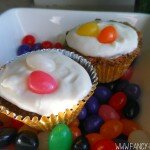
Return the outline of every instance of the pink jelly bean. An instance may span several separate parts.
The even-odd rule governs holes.
[[[101,116],[104,121],[110,120],[113,119],[120,119],[120,117],[118,113],[116,112],[114,108],[108,105],[101,105],[99,109],[99,116]]]
[[[42,71],[34,71],[29,75],[28,80],[28,86],[29,90],[30,90],[35,93],[42,94],[48,94],[54,92],[58,87],[58,83],[51,75],[46,73]]]

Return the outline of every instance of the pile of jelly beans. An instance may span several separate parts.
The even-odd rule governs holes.
[[[38,131],[20,122],[10,118],[3,114],[0,114],[0,149],[4,148],[8,150],[114,150],[118,149],[123,150],[125,147],[119,147],[124,145],[129,146],[129,143],[149,143],[150,139],[146,132],[142,130],[139,124],[134,120],[138,115],[140,111],[140,106],[139,106],[141,91],[140,87],[136,84],[129,82],[133,72],[133,64],[120,79],[114,82],[105,84],[99,84],[96,89],[94,94],[88,101],[80,113],[77,119],[68,125],[62,123],[55,126],[52,131],[48,132],[44,132]],[[26,35],[22,40],[22,45],[18,49],[17,54],[20,55],[30,51],[35,50],[42,48],[51,48],[56,46],[57,44],[53,44],[49,41],[44,42],[35,44],[35,38],[31,35]],[[60,46],[62,49],[62,45],[58,44]],[[28,47],[28,49],[25,48]]]
[[[34,51],[42,49],[55,48],[57,48],[62,49],[63,47],[63,45],[59,42],[52,43],[52,42],[48,40],[46,41],[44,41],[40,43],[38,42],[37,44],[36,39],[33,35],[26,35],[21,41],[21,45],[19,46],[17,50],[17,54],[18,56],[24,54],[28,52]]]

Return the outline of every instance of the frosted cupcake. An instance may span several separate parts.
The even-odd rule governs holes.
[[[49,130],[56,124],[60,122],[70,123],[74,119],[75,119],[87,100],[92,94],[96,86],[96,78],[95,73],[92,66],[86,60],[79,56],[69,52],[65,51],[48,50],[46,51],[39,51],[31,53],[21,56],[17,59],[6,65],[2,70],[0,77],[0,103],[1,101],[0,111],[8,115],[29,125],[38,129],[45,130]],[[82,61],[81,65],[77,62]]]
[[[94,21],[83,24],[76,27],[71,30],[67,33],[66,40],[67,46],[73,51],[75,51],[84,56],[91,61],[96,68],[98,74],[99,82],[100,82],[104,83],[113,81],[117,79],[123,75],[123,74],[128,68],[134,59],[139,55],[141,46],[141,37],[140,32],[138,32],[135,28],[130,25],[126,23],[122,23],[113,21],[103,21],[99,20],[101,21]]]

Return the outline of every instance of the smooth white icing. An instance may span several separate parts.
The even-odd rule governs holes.
[[[117,40],[110,44],[104,44],[99,42],[96,37],[86,36],[82,36],[77,34],[76,32],[79,27],[74,28],[67,34],[66,39],[68,46],[76,50],[80,53],[86,56],[91,56],[95,57],[100,56],[98,57],[112,58],[121,56],[121,55],[129,53],[133,51],[138,45],[138,36],[136,31],[132,28],[128,26],[121,23],[108,21],[110,22],[99,21],[98,25],[101,31],[105,26],[111,25],[115,27],[118,33],[118,37]]]
[[[50,51],[45,51],[41,52],[35,52],[29,55],[23,57],[7,65],[3,72],[1,73],[0,78],[0,96],[4,98],[18,107],[27,111],[36,113],[40,115],[45,115],[47,116],[51,114],[58,114],[58,112],[64,112],[66,108],[71,108],[87,95],[91,89],[92,84],[89,76],[86,70],[80,65],[69,57],[63,55],[58,52]],[[48,94],[37,94],[30,91],[27,87],[27,78],[30,73],[35,70],[40,70],[50,74],[57,80],[59,84],[59,88],[54,93]]]

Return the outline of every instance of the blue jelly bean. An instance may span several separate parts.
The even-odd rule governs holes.
[[[86,108],[89,114],[97,114],[98,112],[99,107],[99,103],[98,99],[93,96],[87,101],[86,106]]]
[[[33,45],[31,49],[33,51],[40,50],[42,48],[41,43],[37,43]]]
[[[84,128],[87,133],[90,133],[99,131],[100,127],[103,123],[103,119],[97,115],[92,115],[87,118],[86,119],[84,122]]]
[[[95,93],[95,96],[99,99],[100,103],[107,103],[110,98],[112,94],[111,90],[108,88],[103,86],[99,86],[98,88],[97,86],[97,90],[96,88],[94,95]]]
[[[81,110],[81,111],[78,117],[79,120],[84,120],[87,116],[87,111],[85,107]]]
[[[19,47],[17,51],[17,54],[18,56],[26,53],[31,51],[31,50],[30,46],[26,45],[23,45],[19,46]]]

